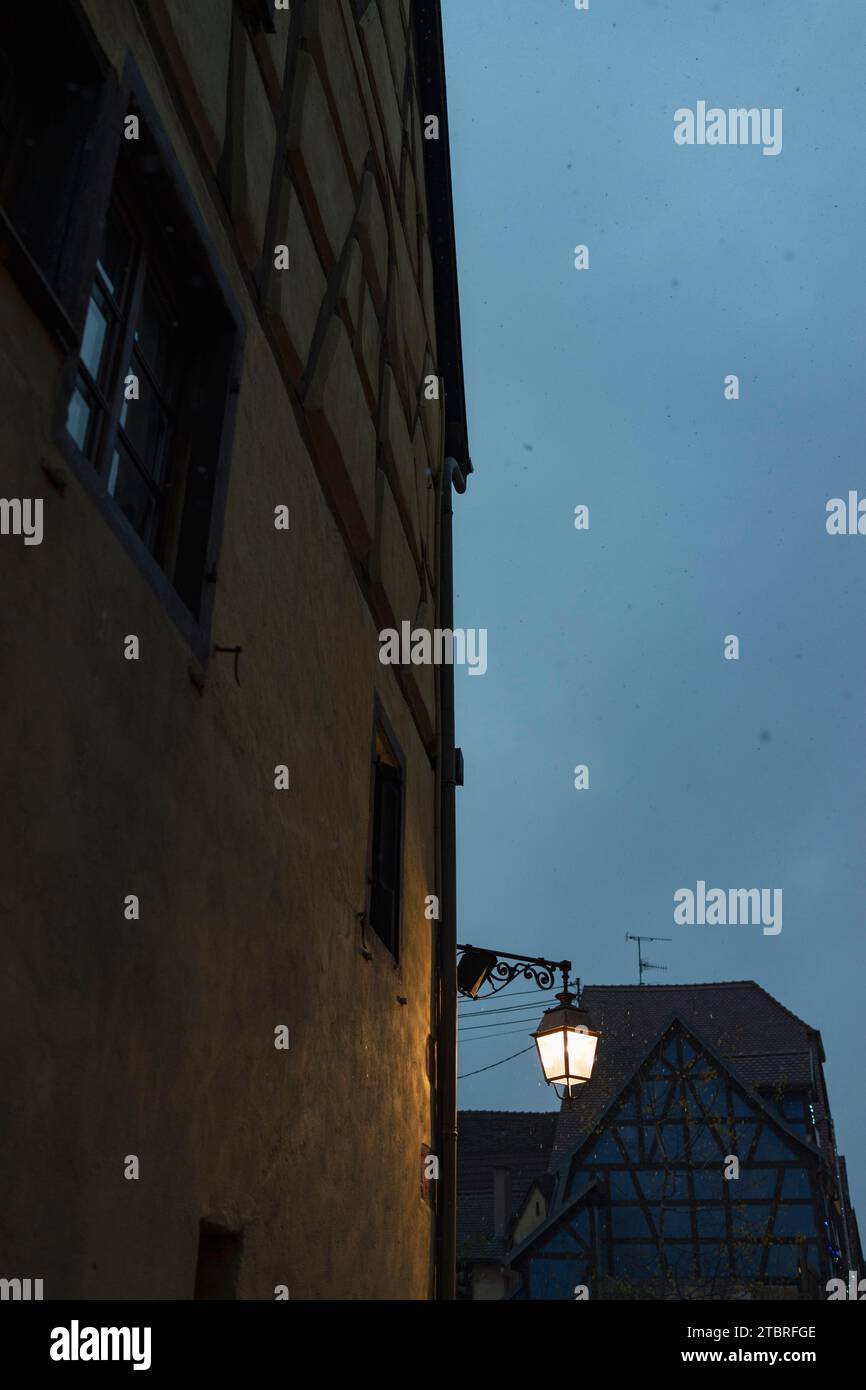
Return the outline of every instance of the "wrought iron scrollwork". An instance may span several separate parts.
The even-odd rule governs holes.
[[[489,987],[489,993],[476,996],[480,999],[487,998],[499,992],[514,980],[522,976],[533,981],[541,989],[547,991],[554,987],[557,967],[554,963],[541,964],[529,961],[512,963],[499,959],[490,974],[486,983]]]
[[[487,999],[500,992],[516,979],[523,978],[530,980],[541,990],[546,992],[555,988],[557,974],[562,974],[562,987],[567,990],[571,962],[566,960],[558,962],[466,945],[458,945],[459,959],[465,969],[466,981],[459,985],[461,992],[479,1000]],[[476,991],[486,986],[486,992],[482,994]]]

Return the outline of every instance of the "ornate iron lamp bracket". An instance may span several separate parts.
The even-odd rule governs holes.
[[[516,979],[521,978],[532,980],[541,990],[548,991],[554,987],[557,971],[563,976],[563,989],[567,991],[569,975],[572,967],[569,960],[554,962],[545,958],[535,958],[483,948],[458,944],[458,963],[469,953],[473,953],[479,957],[490,956],[493,960],[481,983],[488,986],[488,991],[484,994],[473,993],[467,989],[460,990],[472,998],[487,999],[500,992]]]

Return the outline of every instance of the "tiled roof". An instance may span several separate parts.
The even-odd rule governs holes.
[[[494,1206],[493,1171],[495,1166],[511,1170],[511,1213],[518,1209],[533,1180],[546,1172],[558,1117],[557,1112],[466,1111],[458,1113],[458,1258],[479,1260],[505,1258],[506,1238],[494,1235]]]
[[[752,1087],[780,1082],[810,1084],[813,1062],[820,1062],[820,1043],[815,1032],[753,981],[690,985],[586,986],[580,1002],[590,1013],[593,1027],[601,1033],[592,1081],[576,1094],[571,1110],[561,1110],[549,1168],[556,1169],[565,1155],[582,1142],[630,1078],[652,1044],[675,1014],[691,1027]]]

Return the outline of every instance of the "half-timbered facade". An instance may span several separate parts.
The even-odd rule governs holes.
[[[583,997],[602,1034],[594,1078],[561,1113],[544,1173],[536,1172],[512,1213],[506,1246],[499,1254],[500,1295],[526,1299],[621,1298],[825,1298],[827,1282],[860,1267],[859,1237],[849,1202],[843,1159],[838,1155],[823,1075],[820,1036],[754,984],[684,987],[586,988]],[[488,1143],[489,1162],[495,1170],[499,1162],[495,1145]],[[490,1251],[480,1285],[490,1288]]]

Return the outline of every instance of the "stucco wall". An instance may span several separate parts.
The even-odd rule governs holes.
[[[378,659],[378,628],[417,615],[423,569],[436,580],[434,484],[441,453],[439,404],[424,402],[420,377],[435,368],[421,141],[402,0],[373,2],[357,26],[348,0],[306,0],[274,239],[290,246],[291,270],[271,277],[266,301],[257,305],[249,276],[266,226],[271,177],[288,20],[279,14],[277,35],[246,36],[234,79],[235,162],[231,206],[220,205],[217,166],[227,127],[231,5],[205,0],[152,0],[148,26],[134,0],[86,0],[94,30],[116,70],[134,53],[246,321],[246,341],[212,633],[214,643],[243,646],[238,687],[231,656],[211,655],[201,692],[189,677],[195,662],[178,630],[58,453],[50,435],[64,359],[4,268],[0,268],[0,494],[45,498],[44,542],[38,548],[0,537],[5,615],[0,649],[5,727],[0,754],[3,967],[0,1004],[6,1124],[0,1161],[2,1274],[45,1278],[45,1297],[191,1298],[201,1218],[244,1229],[239,1297],[270,1298],[280,1283],[296,1298],[427,1298],[432,1290],[433,1218],[421,1190],[421,1144],[434,1145],[428,1064],[435,923],[424,919],[424,896],[435,891],[435,686],[426,671],[404,689]],[[364,909],[374,692],[380,697],[407,760],[401,963],[368,933],[369,961],[356,915]],[[46,484],[43,459],[68,480],[63,494]],[[127,893],[141,896],[141,920],[123,919]],[[139,635],[141,660],[123,660],[123,638]],[[274,790],[274,765],[289,765],[290,791]],[[274,530],[274,506],[290,506],[290,531]],[[273,1048],[276,1025],[290,1027],[289,1052]],[[140,1157],[140,1179],[123,1178],[127,1154]]]

